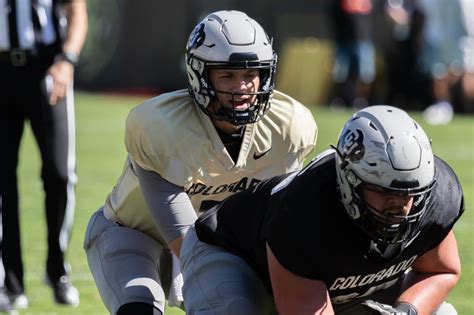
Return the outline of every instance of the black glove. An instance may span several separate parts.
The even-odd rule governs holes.
[[[361,304],[373,310],[374,314],[391,315],[417,315],[417,311],[411,304],[407,303],[399,303],[395,307],[385,304],[380,303],[372,300],[365,300]]]

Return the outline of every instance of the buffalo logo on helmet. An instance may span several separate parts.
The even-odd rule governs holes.
[[[204,43],[206,35],[204,31],[204,27],[205,27],[204,23],[199,23],[201,24],[197,25],[193,31],[192,36],[189,41],[188,50],[189,51],[193,49],[195,49],[199,47]]]
[[[342,143],[341,147],[343,151],[341,153],[348,159],[352,162],[358,161],[362,159],[364,155],[365,151],[365,146],[364,148],[363,142],[364,136],[362,131],[358,129],[354,130],[349,129],[345,133],[341,138]]]

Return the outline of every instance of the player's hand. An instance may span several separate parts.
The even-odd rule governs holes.
[[[400,308],[389,306],[391,305],[384,304],[371,300],[365,300],[365,301],[361,303],[363,305],[367,307],[372,309],[374,314],[393,315],[411,315],[410,313],[404,310],[398,309]]]
[[[72,64],[66,61],[57,61],[49,68],[48,73],[53,79],[51,92],[49,101],[51,105],[57,105],[58,101],[65,97],[68,90],[69,86],[73,81],[74,72],[74,68]]]

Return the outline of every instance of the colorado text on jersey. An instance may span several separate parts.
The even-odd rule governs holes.
[[[387,288],[395,284],[399,278],[398,276],[394,278],[394,276],[406,271],[411,266],[418,256],[416,254],[410,258],[396,263],[375,273],[372,273],[364,275],[355,275],[337,278],[329,288],[331,295],[334,295],[334,291],[341,290],[354,289],[360,287],[364,287],[373,283],[376,285],[370,287],[363,292],[354,292],[344,295],[339,295],[331,298],[331,302],[334,304],[346,303],[355,298],[359,298],[373,294],[376,291]],[[386,281],[380,282],[385,279],[391,279]]]
[[[220,185],[214,188],[212,185],[208,186],[202,183],[194,183],[185,191],[189,196],[193,196],[198,194],[205,195],[213,195],[228,192],[234,193],[249,188],[253,188],[262,180],[254,178],[249,179],[248,177],[243,177],[238,181],[226,184]]]

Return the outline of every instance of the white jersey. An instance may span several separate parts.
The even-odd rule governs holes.
[[[155,226],[153,218],[144,200],[133,165],[135,162],[143,169],[158,173],[166,180],[185,189],[197,214],[206,206],[206,201],[219,201],[236,192],[251,187],[266,178],[300,169],[305,158],[315,146],[317,137],[317,126],[310,111],[294,99],[278,91],[274,92],[270,109],[260,121],[246,126],[237,162],[233,162],[209,117],[196,106],[186,90],[180,90],[175,92],[163,94],[147,101],[133,109],[127,119],[125,141],[128,155],[123,172],[112,192],[108,195],[104,208],[105,217],[122,225],[138,229],[148,234],[164,244],[163,239]]]

